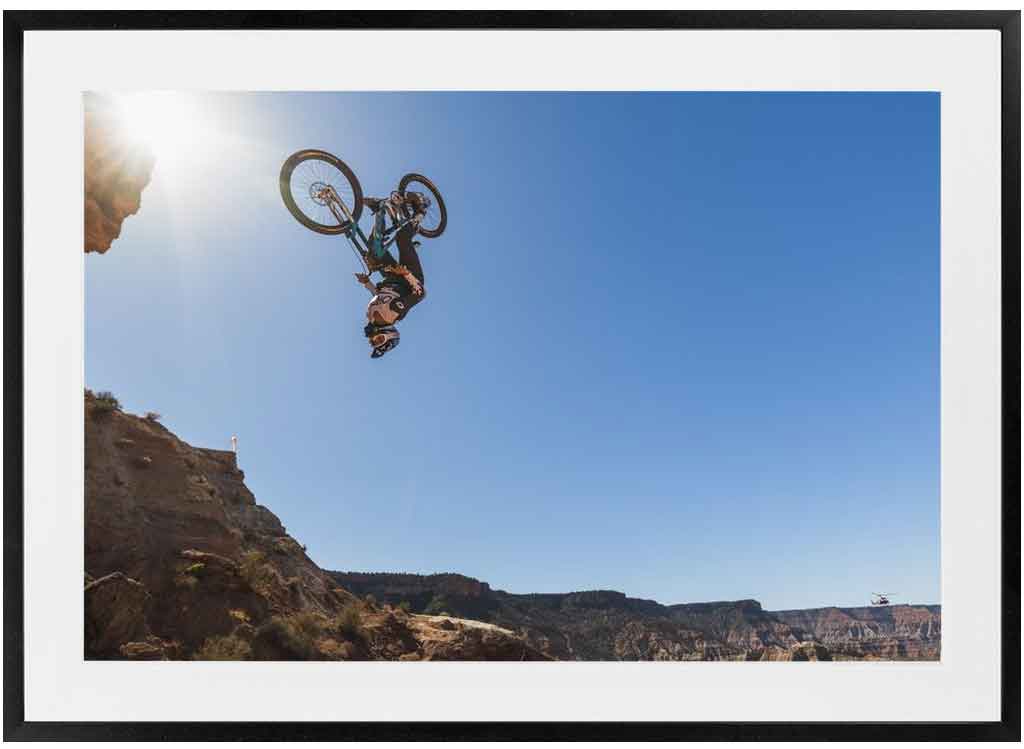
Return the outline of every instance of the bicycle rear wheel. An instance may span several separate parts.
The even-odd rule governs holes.
[[[301,224],[318,233],[332,235],[343,233],[350,228],[351,222],[341,213],[343,220],[339,221],[332,211],[323,195],[325,188],[331,188],[351,214],[354,221],[358,222],[363,208],[363,195],[361,186],[353,171],[342,161],[328,152],[315,149],[305,149],[292,154],[283,164],[279,179],[281,195],[288,210]]]
[[[445,203],[438,189],[432,181],[420,174],[412,173],[404,175],[399,184],[399,192],[405,194],[411,192],[419,193],[429,198],[430,204],[417,232],[428,238],[435,238],[440,236],[446,228],[447,220],[447,215]]]

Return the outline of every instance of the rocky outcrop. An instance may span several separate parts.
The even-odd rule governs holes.
[[[792,662],[803,661],[829,661],[833,660],[831,653],[825,646],[815,642],[804,642],[792,646],[788,649],[773,646],[760,651],[759,657],[756,652],[752,652],[748,660]]]
[[[85,585],[84,591],[85,623],[87,654],[99,657],[109,657],[117,654],[122,644],[142,641],[151,635],[146,618],[146,610],[150,601],[150,596],[143,585],[119,572],[115,572]]]
[[[423,660],[462,660],[527,661],[552,660],[549,656],[542,653],[512,631],[482,622],[457,618],[416,615],[410,618],[411,630],[420,644],[420,654],[416,657]]]
[[[788,650],[811,639],[807,632],[780,621],[763,610],[759,602],[751,600],[671,605],[666,607],[674,620],[706,633],[711,638],[748,655],[771,650]]]
[[[465,623],[449,631],[435,626],[431,617],[411,614],[356,597],[319,568],[271,511],[255,502],[232,452],[195,448],[181,441],[153,417],[143,418],[123,413],[114,398],[85,393],[85,657],[105,659],[350,660],[369,659],[512,659],[544,657],[512,632],[493,627],[481,633]]]
[[[828,647],[836,660],[938,660],[941,652],[941,607],[927,605],[896,605],[848,608],[825,608],[771,612],[775,618],[811,633],[815,639]]]
[[[110,97],[87,92],[83,97],[84,113],[84,251],[105,253],[119,235],[125,218],[138,212],[141,204],[141,193],[150,180],[154,164],[154,155],[131,134]]]

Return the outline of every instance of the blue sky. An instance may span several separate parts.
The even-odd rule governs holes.
[[[864,604],[873,590],[893,591],[895,601],[939,602],[939,102],[938,94],[424,93],[250,94],[168,97],[159,118],[162,140],[153,181],[109,254],[86,256],[86,385],[114,391],[129,412],[159,411],[167,426],[192,445],[225,448],[236,433],[247,484],[328,569],[465,573],[512,592],[614,589],[667,603],[756,597],[769,609]],[[448,230],[421,248],[429,297],[401,324],[402,344],[381,360],[370,360],[362,331],[367,293],[351,278],[357,264],[343,239],[314,234],[292,219],[278,195],[277,174],[287,155],[306,146],[332,151],[354,168],[367,195],[386,195],[405,172],[420,171],[437,181],[449,208]]]

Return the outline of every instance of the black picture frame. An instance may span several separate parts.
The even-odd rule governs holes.
[[[4,377],[4,740],[150,741],[155,740],[513,740],[522,741],[723,740],[1020,740],[1020,478],[1020,223],[1020,10],[972,11],[312,11],[4,11],[4,241],[4,351],[7,364]],[[349,723],[30,722],[25,720],[23,472],[23,207],[23,34],[35,30],[125,30],[402,29],[819,29],[996,30],[1001,35],[1002,399],[1002,522],[1001,719],[997,722],[848,723],[640,722]]]

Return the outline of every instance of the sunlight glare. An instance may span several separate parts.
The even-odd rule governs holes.
[[[134,140],[152,149],[156,158],[156,169],[160,171],[172,171],[211,154],[215,149],[218,136],[216,125],[199,104],[196,97],[184,93],[155,91],[126,94],[118,97],[118,102],[129,133]]]

